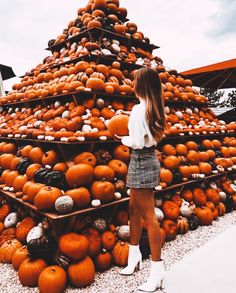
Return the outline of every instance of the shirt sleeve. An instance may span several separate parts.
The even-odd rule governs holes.
[[[133,109],[131,113],[128,126],[129,132],[129,136],[124,136],[121,141],[122,143],[123,144],[134,149],[142,149],[145,145],[145,138],[146,132],[143,119],[144,119],[137,109]]]

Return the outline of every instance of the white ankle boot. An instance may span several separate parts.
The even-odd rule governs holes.
[[[142,285],[138,287],[138,290],[148,292],[153,292],[160,288],[160,289],[164,289],[164,278],[165,272],[164,268],[163,261],[151,261],[151,270],[147,282]]]
[[[128,265],[119,273],[122,275],[131,275],[134,273],[135,269],[139,269],[140,270],[142,266],[142,256],[139,247],[139,245],[129,245],[129,246]]]

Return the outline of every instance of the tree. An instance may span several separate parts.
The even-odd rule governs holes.
[[[236,107],[236,90],[232,90],[228,95],[228,100],[226,102],[226,106],[232,107]]]
[[[207,97],[208,98],[208,102],[210,107],[220,107],[224,106],[224,101],[220,103],[220,99],[223,97],[224,93],[224,91],[215,90],[202,88],[200,90],[200,94],[201,94]]]

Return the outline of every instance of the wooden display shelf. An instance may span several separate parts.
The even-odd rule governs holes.
[[[61,215],[56,213],[50,212],[43,212],[39,210],[33,205],[29,203],[24,201],[20,198],[15,197],[15,194],[11,192],[1,190],[0,193],[5,196],[5,197],[18,203],[29,209],[37,214],[41,216],[46,217],[52,220],[60,220],[83,214],[86,214],[95,211],[103,209],[103,208],[112,207],[119,204],[129,201],[129,197],[125,197],[115,201],[103,204],[101,206],[97,207],[90,207],[83,209],[74,211],[70,213]]]
[[[161,190],[155,191],[155,195],[157,195],[170,192],[174,190],[181,189],[187,186],[189,186],[197,184],[200,182],[203,182],[215,179],[229,174],[235,172],[233,171],[225,171],[220,173],[211,175],[206,177],[193,180],[187,180],[189,181],[179,183]]]
[[[27,202],[25,202],[20,198],[15,197],[15,194],[11,192],[2,190],[1,189],[0,194],[4,196],[8,199],[13,201],[25,207],[39,215],[39,216],[46,217],[52,221],[61,221],[77,217],[75,216],[83,215],[106,208],[110,207],[111,208],[116,206],[122,203],[128,202],[129,201],[129,197],[125,197],[115,201],[104,204],[98,207],[90,207],[72,212],[67,214],[62,215],[51,212],[44,212],[40,211],[33,205]],[[224,172],[212,175],[206,177],[201,179],[191,180],[174,185],[162,190],[154,192],[155,196],[172,191],[178,189],[184,188],[184,187],[199,183],[200,182],[204,182],[224,176],[236,171],[231,172],[227,171],[225,172]]]
[[[85,98],[94,97],[94,94],[97,97],[102,97],[113,100],[116,99],[131,101],[138,101],[138,99],[133,95],[110,94],[104,92],[100,92],[88,91],[84,90],[86,91],[72,92],[66,93],[40,98],[20,101],[8,103],[3,104],[2,107],[15,107],[22,106],[27,108],[31,105],[40,104],[45,104],[49,102],[68,100],[75,101],[73,100],[78,99],[77,101],[78,103],[79,99]],[[200,107],[203,106],[207,106],[207,103],[196,102],[190,101],[180,101],[176,100],[176,101],[165,100],[164,102],[165,106],[176,106],[180,107],[191,106],[196,106]]]
[[[76,141],[64,142],[59,140],[51,141],[45,140],[41,140],[34,138],[19,138],[1,137],[0,135],[0,141],[6,141],[20,143],[18,142],[35,143],[37,144],[41,143],[43,144],[60,145],[66,146],[71,145],[78,145],[93,144],[120,143],[120,141],[111,139],[105,140],[86,140],[82,142],[78,141]],[[205,139],[224,138],[222,137],[228,136],[232,137],[236,136],[236,133],[219,133],[217,134],[195,135],[178,136],[174,136],[164,137],[162,141],[159,143],[157,147],[167,143],[182,143],[188,140],[199,141]]]
[[[58,101],[62,101],[68,99],[72,101],[74,101],[77,97],[77,101],[78,103],[79,99],[93,97],[94,97],[95,94],[97,97],[101,97],[115,99],[133,100],[137,100],[138,99],[134,96],[127,95],[113,94],[109,94],[104,92],[100,92],[88,91],[84,90],[86,91],[72,92],[66,93],[40,98],[30,100],[26,100],[15,102],[3,104],[2,107],[11,107],[15,106],[16,107],[21,106],[28,107],[28,105],[30,105],[40,103],[44,103]]]
[[[151,52],[156,49],[160,48],[160,47],[153,44],[149,44],[136,39],[129,38],[111,31],[106,30],[102,28],[90,28],[76,35],[71,37],[64,41],[54,45],[47,48],[45,49],[52,51],[59,50],[64,47],[67,47],[67,42],[71,43],[80,41],[83,38],[88,37],[92,39],[96,39],[97,40],[100,36],[101,38],[105,37],[118,40],[120,41],[122,45],[126,45],[128,47],[134,46]]]
[[[117,58],[113,58],[106,56],[102,55],[100,56],[93,54],[89,54],[91,55],[87,55],[72,59],[69,60],[64,62],[55,64],[56,65],[48,66],[47,68],[40,70],[40,73],[43,73],[50,69],[53,69],[70,64],[74,64],[80,61],[96,62],[97,64],[100,63],[107,65],[111,65],[114,61],[116,61],[120,62],[122,71],[123,70],[126,69],[131,71],[133,70],[142,68],[144,66],[133,63],[128,63],[119,59],[117,56]],[[29,74],[26,74],[19,77],[23,78],[25,76],[33,76],[33,73]]]

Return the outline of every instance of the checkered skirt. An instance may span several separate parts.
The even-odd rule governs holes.
[[[130,188],[138,188],[136,189],[143,188],[153,188],[157,186],[159,182],[160,178],[160,163],[155,154],[155,148],[153,147],[151,148],[145,148],[141,150],[132,150],[131,158],[128,170],[128,174],[126,186]]]

